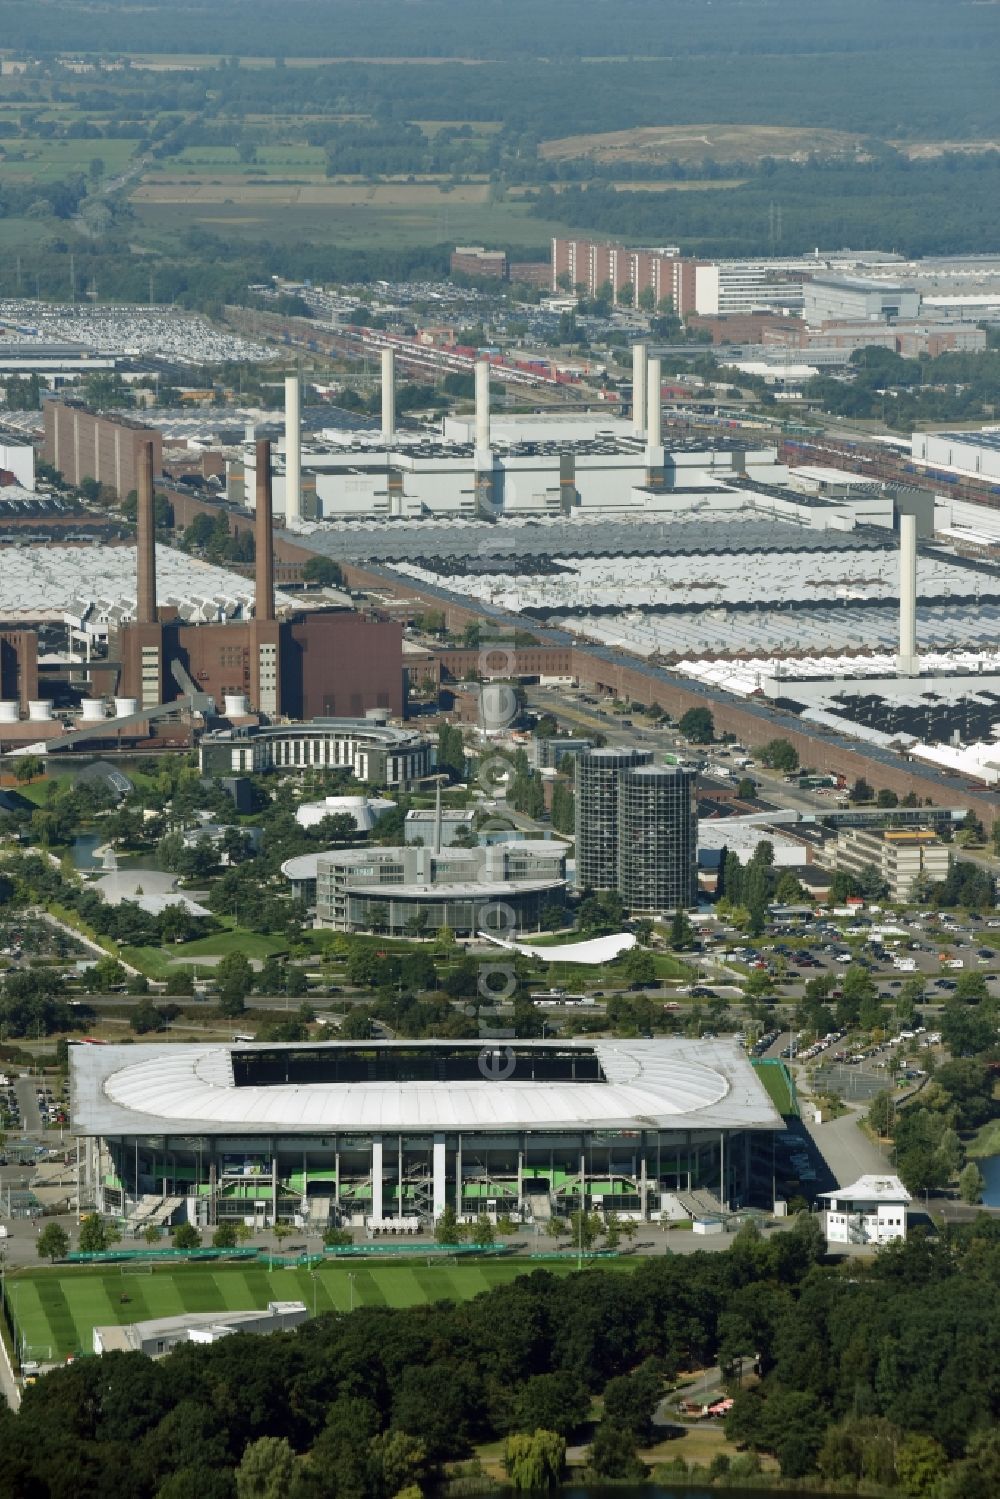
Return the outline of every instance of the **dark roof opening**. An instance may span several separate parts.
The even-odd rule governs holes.
[[[330,1085],[364,1083],[439,1083],[493,1081],[539,1082],[607,1082],[595,1051],[558,1046],[528,1047],[487,1042],[481,1047],[387,1048],[361,1042],[358,1046],[323,1048],[299,1047],[232,1051],[233,1077],[236,1087],[291,1085]]]

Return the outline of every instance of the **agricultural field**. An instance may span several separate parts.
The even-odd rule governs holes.
[[[0,138],[0,182],[30,182],[48,183],[63,179],[74,173],[88,174],[92,160],[98,159],[103,162],[105,178],[113,177],[125,169],[131,161],[136,141],[124,139],[49,139],[38,138]]]
[[[199,198],[169,201],[133,200],[140,231],[135,237],[154,248],[176,242],[176,235],[194,226],[231,240],[263,240],[289,246],[313,243],[360,249],[415,247],[454,243],[496,243],[542,251],[552,236],[573,227],[569,222],[529,216],[527,201],[488,202],[486,193],[473,202],[456,196],[462,189],[447,193],[432,185],[425,185],[408,202],[386,201],[394,185],[384,184],[382,197],[357,200],[356,190],[348,185],[333,184],[347,189],[347,201],[290,204],[279,201],[205,201]]]
[[[855,154],[861,143],[861,136],[835,130],[761,125],[708,125],[640,127],[623,131],[574,135],[542,142],[538,153],[543,159],[559,161],[586,158],[602,164],[631,161],[661,164],[673,160],[692,163],[708,158],[718,162],[755,161],[768,157],[803,160],[811,153],[829,157]]]
[[[320,1264],[313,1273],[304,1268],[268,1268],[266,1263],[158,1265],[152,1272],[111,1266],[58,1267],[9,1273],[6,1288],[17,1329],[29,1349],[58,1361],[78,1351],[91,1351],[93,1325],[119,1324],[193,1312],[215,1312],[264,1308],[271,1300],[301,1300],[318,1312],[347,1311],[353,1306],[380,1305],[407,1307],[445,1299],[465,1300],[542,1266],[513,1258],[476,1262],[361,1262]],[[575,1261],[570,1255],[565,1262],[546,1260],[543,1268],[557,1274],[574,1273]],[[612,1262],[615,1268],[629,1268],[635,1260]]]

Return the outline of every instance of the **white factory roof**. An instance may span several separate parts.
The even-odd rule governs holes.
[[[115,624],[134,617],[136,602],[136,553],[133,547],[42,545],[3,548],[0,569],[0,619],[70,618],[78,622]],[[157,593],[160,607],[175,607],[184,621],[197,622],[249,617],[253,613],[254,584],[240,575],[202,561],[170,547],[156,545]],[[277,608],[294,607],[292,597],[276,591]]]
[[[454,1081],[351,1081],[310,1084],[235,1085],[233,1053],[301,1051],[302,1044],[73,1046],[70,1053],[73,1128],[78,1135],[157,1134],[297,1134],[461,1130],[561,1130],[586,1128],[667,1129],[781,1129],[782,1123],[742,1049],[732,1040],[694,1041],[672,1037],[650,1041],[516,1042],[510,1048],[476,1041],[379,1042],[378,1051],[469,1050],[484,1057],[483,1079]],[[533,1080],[527,1076],[535,1050],[597,1057],[603,1081]],[[309,1046],[314,1053],[358,1049],[355,1043],[335,1042]]]

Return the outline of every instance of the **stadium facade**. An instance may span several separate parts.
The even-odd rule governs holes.
[[[733,1040],[694,1041],[673,1037],[653,1040],[429,1041],[113,1046],[74,1045],[70,1055],[73,1132],[81,1139],[81,1200],[135,1227],[186,1219],[207,1226],[226,1220],[264,1225],[280,1218],[316,1226],[332,1222],[400,1232],[431,1224],[450,1203],[463,1218],[485,1212],[538,1221],[586,1207],[639,1218],[690,1217],[770,1199],[774,1134],[784,1126],[742,1049]]]

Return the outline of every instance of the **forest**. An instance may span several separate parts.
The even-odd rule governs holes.
[[[727,1252],[643,1258],[630,1272],[596,1267],[563,1278],[538,1270],[466,1303],[322,1315],[293,1333],[230,1338],[208,1348],[185,1344],[157,1363],[135,1353],[79,1359],[28,1388],[20,1415],[0,1414],[0,1495],[5,1499],[155,1499],[235,1499],[235,1495],[281,1493],[291,1499],[412,1499],[485,1442],[505,1439],[513,1456],[538,1432],[553,1464],[544,1481],[557,1479],[566,1440],[590,1443],[591,1478],[600,1481],[645,1476],[635,1452],[650,1442],[652,1412],[681,1372],[720,1363],[735,1400],[726,1428],[743,1455],[716,1465],[715,1475],[735,1483],[758,1472],[759,1454],[776,1458],[784,1479],[820,1478],[840,1492],[866,1491],[936,1499],[995,1499],[1000,1473],[1000,1307],[994,1290],[1000,1270],[1000,1232],[985,1217],[937,1242],[920,1237],[883,1249],[875,1261],[827,1265],[817,1221],[807,1215],[768,1238],[747,1224]],[[655,1470],[660,1481],[681,1476],[676,1461]],[[596,1422],[591,1401],[604,1396]]]

